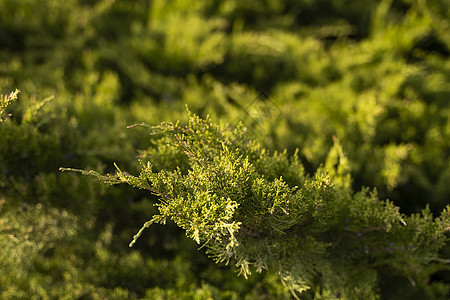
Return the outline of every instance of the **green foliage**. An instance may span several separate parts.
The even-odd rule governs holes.
[[[421,275],[427,265],[432,264],[436,267],[438,252],[445,244],[450,226],[449,206],[444,210],[439,218],[433,219],[429,210],[424,210],[421,215],[404,216],[390,201],[381,201],[375,192],[364,190],[355,194],[351,192],[347,161],[337,140],[324,168],[318,170],[314,176],[306,175],[302,166],[296,158],[288,158],[287,153],[271,154],[255,141],[249,138],[244,128],[239,126],[235,129],[216,125],[209,120],[191,114],[188,125],[168,124],[150,128],[150,133],[163,135],[161,147],[164,152],[168,147],[185,154],[187,167],[184,172],[179,168],[161,170],[153,173],[151,162],[143,163],[141,173],[137,177],[125,174],[118,168],[117,178],[111,175],[104,176],[94,172],[80,171],[109,183],[125,182],[134,187],[147,190],[159,196],[158,211],[143,227],[130,243],[132,247],[145,228],[154,223],[165,224],[169,218],[185,231],[187,236],[206,249],[206,253],[217,262],[234,263],[242,275],[247,278],[255,269],[258,273],[265,270],[279,274],[282,281],[295,295],[310,289],[330,292],[336,297],[373,299],[378,298],[382,276],[379,271],[389,267],[396,275],[426,284]],[[430,290],[428,296],[434,296],[434,291]]]
[[[14,90],[16,91],[12,92],[8,95],[0,95],[0,122],[3,122],[8,116],[7,114],[5,117],[5,112],[7,107],[17,99],[17,95],[19,92],[19,90]]]
[[[233,158],[243,171],[237,175],[265,174],[264,180],[252,178],[259,199],[276,192],[285,193],[289,188],[315,182],[315,175],[329,176],[330,182],[347,199],[372,197],[370,192],[352,195],[366,186],[375,187],[381,199],[389,198],[404,214],[419,213],[428,206],[437,217],[450,200],[450,122],[449,115],[450,83],[449,4],[446,0],[356,1],[332,0],[196,1],[136,0],[68,1],[0,0],[0,94],[4,94],[0,110],[0,198],[5,200],[2,210],[15,229],[41,223],[46,217],[56,219],[51,225],[62,231],[41,230],[39,236],[42,241],[54,241],[54,248],[32,246],[32,263],[13,265],[27,273],[27,280],[34,283],[11,286],[23,298],[142,298],[180,298],[289,299],[288,291],[279,283],[280,274],[268,272],[253,274],[245,281],[226,268],[208,264],[208,260],[187,241],[182,230],[169,220],[164,227],[155,226],[143,235],[132,251],[126,246],[137,227],[158,211],[152,205],[157,197],[122,185],[108,187],[90,178],[57,171],[59,167],[96,170],[101,174],[114,172],[114,163],[133,174],[143,168],[134,157],[151,162],[153,173],[179,171],[183,184],[187,183],[186,175],[192,171],[192,161],[170,136],[148,135],[125,126],[139,122],[154,124],[175,120],[188,121],[184,110],[185,104],[198,115],[224,121],[234,128],[241,120],[247,128],[244,140],[258,140],[260,149],[237,152],[229,145],[226,156],[215,161],[224,171]],[[422,265],[410,257],[412,262],[399,260],[394,267],[372,265],[352,280],[362,285],[377,282],[381,299],[448,299],[449,273],[432,264]],[[318,285],[302,294],[303,298],[334,299],[336,293]],[[282,227],[269,220],[263,229],[273,234],[289,225],[289,219]],[[24,222],[9,216],[25,208]],[[15,252],[20,261],[26,261],[28,248]],[[339,257],[333,264],[334,271],[346,270]],[[0,281],[6,282],[13,277],[8,271],[1,274]],[[441,257],[450,258],[449,245],[441,249]],[[220,144],[211,148],[212,153],[226,153]],[[258,236],[259,229],[255,224],[246,234]],[[65,212],[75,220],[73,225],[66,225]],[[210,186],[198,188],[219,190],[211,182],[201,179]],[[21,89],[20,101],[14,101],[15,91]],[[261,209],[279,205],[265,201]],[[225,207],[229,200],[212,199]],[[194,216],[195,224],[202,225],[200,217]],[[238,206],[233,214],[244,215]],[[249,216],[243,220],[258,223]],[[355,227],[365,225],[362,218]],[[202,194],[204,202],[210,195]]]
[[[86,297],[96,299],[152,298],[159,295],[175,299],[195,297],[202,299],[219,298],[234,299],[261,297],[269,289],[272,296],[279,298],[286,298],[289,292],[272,278],[263,276],[255,277],[251,283],[242,284],[230,270],[213,268],[207,264],[207,259],[193,247],[187,246],[183,236],[172,224],[161,230],[155,230],[153,236],[147,237],[147,244],[131,252],[127,246],[129,238],[149,213],[153,211],[152,203],[142,199],[144,195],[123,187],[106,188],[94,179],[58,172],[60,165],[75,165],[85,168],[96,168],[103,172],[105,168],[99,161],[108,161],[109,155],[119,158],[119,163],[133,169],[135,159],[126,149],[135,146],[131,143],[111,146],[106,153],[97,147],[107,147],[108,140],[114,143],[133,136],[119,135],[110,127],[108,134],[86,130],[79,124],[89,122],[93,126],[105,126],[94,117],[93,110],[103,107],[105,115],[119,114],[120,109],[97,105],[86,105],[83,110],[66,104],[65,109],[55,102],[21,99],[10,107],[11,116],[0,125],[1,146],[0,151],[0,237],[4,250],[0,258],[0,298],[41,299],[69,299]],[[72,113],[74,109],[80,109],[80,114]]]
[[[1,272],[0,273],[1,279],[0,294],[2,298],[26,298],[30,291],[37,297],[44,298],[47,292],[42,288],[42,284],[49,280],[42,276],[33,276],[33,273],[40,273],[32,266],[36,260],[40,260],[40,255],[50,252],[63,240],[73,236],[77,230],[76,221],[76,217],[63,210],[49,209],[45,209],[40,205],[25,207],[22,209],[14,209],[5,211],[4,207],[6,199],[0,198],[0,227],[1,225],[0,237],[3,249],[0,259]]]

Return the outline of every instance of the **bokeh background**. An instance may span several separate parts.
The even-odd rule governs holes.
[[[428,205],[436,215],[450,202],[450,3],[446,0],[284,0],[177,1],[163,0],[83,0],[0,0],[0,91],[3,95],[20,88],[19,99],[8,107],[9,116],[0,126],[0,298],[9,299],[290,299],[290,294],[272,273],[255,274],[247,280],[237,276],[232,266],[215,265],[174,225],[156,226],[146,231],[133,249],[127,245],[141,225],[155,213],[155,197],[126,186],[106,186],[95,179],[59,171],[60,166],[114,172],[113,162],[133,174],[139,169],[137,158],[156,143],[143,128],[125,128],[139,122],[154,124],[187,120],[186,105],[194,113],[231,124],[242,121],[249,129],[249,133],[271,150],[286,150],[293,154],[296,148],[305,167],[311,173],[322,164],[336,137],[341,143],[350,163],[356,192],[365,186],[377,189],[381,199],[390,199],[406,214],[416,213]],[[430,270],[430,294],[444,300],[450,294],[450,274]],[[393,293],[381,296],[387,299],[406,299],[404,294],[394,292],[404,282],[393,282]],[[450,258],[448,246],[441,255]],[[424,296],[415,292],[411,298]]]

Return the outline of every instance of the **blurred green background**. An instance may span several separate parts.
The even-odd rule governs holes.
[[[335,136],[339,139],[351,165],[355,192],[365,186],[377,188],[381,199],[390,199],[407,215],[428,206],[437,214],[450,201],[450,3],[446,0],[351,1],[345,0],[232,0],[228,1],[112,0],[0,0],[0,94],[7,94],[17,88],[21,90],[18,100],[7,108],[12,117],[0,124],[0,239],[3,250],[0,254],[0,298],[9,299],[289,299],[290,295],[273,273],[257,274],[247,280],[236,276],[232,266],[215,265],[173,224],[148,230],[133,249],[127,245],[139,228],[154,212],[155,197],[126,186],[106,186],[94,179],[57,171],[61,166],[113,172],[113,162],[131,173],[138,171],[137,157],[155,142],[142,128],[126,129],[127,125],[143,122],[154,124],[187,119],[185,104],[196,114],[231,123],[242,121],[254,136],[272,150],[287,149],[290,154],[297,148],[306,169],[311,173],[323,163]],[[450,274],[441,272],[430,278],[448,292],[450,288]],[[405,293],[393,294],[381,295],[386,299],[405,299]],[[403,288],[404,283],[393,283],[393,287]],[[448,247],[442,255],[450,257]],[[419,297],[416,290],[410,298]]]

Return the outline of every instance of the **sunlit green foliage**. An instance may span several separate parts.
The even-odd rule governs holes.
[[[201,1],[134,0],[0,1],[0,93],[2,97],[0,113],[0,199],[6,200],[1,213],[16,212],[27,206],[28,224],[39,224],[45,215],[64,219],[65,212],[76,220],[74,227],[61,225],[61,232],[44,239],[59,245],[50,260],[65,261],[73,275],[66,277],[48,267],[31,273],[29,280],[49,293],[40,297],[61,298],[77,295],[94,298],[246,298],[287,298],[286,292],[273,274],[253,274],[247,282],[216,265],[210,266],[202,253],[189,244],[174,224],[162,227],[155,226],[131,253],[127,246],[130,238],[144,221],[156,212],[151,203],[157,198],[122,186],[108,188],[91,179],[57,171],[60,166],[112,173],[114,162],[134,175],[141,169],[135,156],[152,162],[153,171],[179,169],[184,174],[191,168],[186,155],[172,148],[170,141],[148,136],[138,129],[125,129],[128,125],[143,122],[150,124],[180,120],[186,123],[185,104],[196,114],[229,123],[234,128],[241,120],[247,128],[248,138],[258,141],[268,154],[287,149],[266,171],[273,180],[280,174],[283,157],[296,157],[305,170],[305,176],[312,176],[322,164],[333,165],[332,155],[345,158],[348,168],[338,171],[333,183],[357,192],[365,186],[376,187],[380,199],[389,198],[404,214],[418,213],[428,205],[436,217],[450,200],[450,85],[449,3],[444,0],[374,0],[362,1],[328,0]],[[420,293],[441,284],[443,292],[450,281],[449,272],[437,272],[431,267],[420,281],[401,279],[385,269],[380,285],[394,286],[382,299],[404,299],[406,291],[413,291],[419,299],[434,297]],[[93,252],[101,234],[112,231],[112,242],[99,246],[108,253],[100,267]],[[116,267],[120,257],[127,257],[136,252],[142,258],[127,261],[134,268]],[[50,293],[39,276],[53,277],[51,286],[67,286]],[[35,262],[39,263],[47,249],[35,247]],[[315,298],[333,298],[327,290],[316,290]],[[22,285],[24,299],[34,294],[28,286]],[[295,181],[295,173],[281,174],[286,182]],[[179,270],[166,278],[160,263],[168,269]],[[21,91],[19,100],[13,101],[15,88]],[[150,271],[143,273],[141,265],[151,265]],[[69,241],[82,241],[75,249]],[[431,285],[423,283],[434,273]],[[89,275],[79,275],[91,265]],[[442,257],[449,257],[449,250],[442,250]],[[333,147],[337,140],[342,148]]]
[[[338,135],[348,155],[357,188],[367,185],[376,186],[382,196],[387,196],[410,212],[417,211],[429,203],[435,212],[445,205],[442,200],[450,194],[442,188],[449,172],[448,159],[449,122],[448,117],[449,86],[448,3],[439,0],[369,1],[362,2],[332,1],[182,1],[101,1],[94,3],[82,1],[31,1],[3,1],[0,5],[2,23],[0,81],[3,89],[21,88],[25,98],[38,94],[43,98],[53,95],[58,96],[57,101],[74,102],[78,114],[83,106],[90,105],[99,119],[105,118],[115,123],[123,120],[157,122],[183,118],[184,102],[196,113],[233,119],[244,119],[248,105],[262,91],[269,95],[283,111],[280,118],[266,118],[257,134],[266,139],[274,149],[299,149],[303,161],[315,168],[322,162],[331,146],[331,136]],[[132,114],[113,117],[110,112],[97,109],[98,105],[111,107],[120,103],[131,104]],[[81,124],[92,130],[91,123]]]
[[[258,273],[265,270],[279,274],[281,280],[295,295],[311,288],[315,291],[320,290],[345,299],[376,299],[380,293],[386,293],[380,285],[380,271],[388,268],[399,277],[416,281],[420,287],[427,284],[422,275],[426,265],[438,260],[437,251],[443,247],[447,240],[445,234],[450,228],[449,206],[443,211],[440,218],[433,220],[429,210],[424,210],[421,215],[405,216],[389,201],[384,202],[379,200],[376,193],[365,190],[355,194],[351,190],[348,163],[340,145],[336,143],[324,168],[320,168],[313,177],[306,175],[303,167],[295,156],[290,161],[286,154],[270,154],[256,142],[248,138],[245,129],[239,128],[232,130],[217,126],[208,119],[204,120],[192,115],[187,126],[167,124],[150,128],[152,134],[162,134],[161,147],[166,154],[167,147],[186,156],[188,166],[184,172],[178,167],[153,172],[151,162],[142,165],[140,176],[125,175],[119,168],[117,176],[105,176],[86,171],[80,172],[95,176],[107,183],[114,184],[123,182],[140,189],[146,189],[162,198],[157,205],[159,213],[154,215],[135,236],[130,246],[142,235],[143,229],[154,223],[165,224],[169,218],[186,231],[186,235],[206,249],[206,253],[217,262],[233,263],[240,269],[239,273],[247,278],[255,269]],[[429,298],[446,291],[437,289],[403,291],[411,294],[424,292]]]
[[[2,122],[9,116],[5,114],[7,107],[17,99],[17,94],[20,92],[17,90],[13,92],[12,92],[8,95],[0,95],[0,122]]]
[[[87,151],[99,145],[88,138],[91,133],[85,132],[75,121],[67,122],[66,116],[51,102],[46,105],[45,114],[34,107],[41,107],[45,101],[36,101],[23,109],[16,107],[9,119],[0,126],[1,143],[0,148],[0,237],[4,249],[0,258],[0,298],[43,299],[70,299],[84,297],[98,299],[151,298],[187,298],[195,296],[201,299],[216,298],[240,299],[248,295],[249,299],[263,295],[268,289],[276,297],[285,298],[290,293],[271,276],[256,276],[246,283],[239,282],[232,270],[210,267],[206,258],[172,225],[147,238],[147,244],[130,251],[128,247],[129,240],[150,212],[154,211],[153,203],[141,200],[145,195],[123,187],[107,188],[95,179],[57,171],[61,165],[74,165],[101,170],[106,168],[98,162],[107,161],[110,155],[120,158],[120,151],[126,149],[125,145],[111,145],[109,151]],[[134,156],[123,164],[134,166]],[[107,144],[108,139],[103,139],[103,145]],[[27,120],[26,115],[34,116]]]

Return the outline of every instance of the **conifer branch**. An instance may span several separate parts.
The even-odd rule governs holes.
[[[139,124],[130,127],[143,126],[149,129],[151,134],[161,134],[160,148],[169,153],[183,153],[184,173],[179,167],[153,172],[151,162],[145,164],[141,161],[142,170],[138,176],[127,175],[116,165],[117,175],[102,175],[97,172],[62,168],[61,171],[74,171],[93,176],[109,184],[126,183],[137,188],[146,189],[159,196],[161,201],[157,204],[159,212],[143,225],[128,245],[132,247],[145,229],[154,223],[164,224],[167,219],[172,219],[192,239],[215,261],[227,264],[233,260],[241,275],[248,279],[254,268],[258,273],[263,270],[276,271],[295,297],[314,286],[321,277],[325,280],[319,284],[328,290],[337,291],[348,298],[355,298],[376,293],[375,280],[367,286],[367,279],[357,273],[375,274],[380,267],[404,259],[414,260],[416,268],[438,258],[437,251],[448,241],[445,233],[450,226],[448,208],[435,221],[428,210],[424,210],[423,215],[403,216],[391,202],[379,200],[376,192],[365,189],[358,193],[351,192],[348,162],[337,138],[326,164],[313,175],[307,175],[296,158],[289,158],[285,152],[271,154],[255,141],[248,138],[243,129],[231,131],[225,126],[219,126],[190,113],[189,123],[185,126],[164,123],[159,126]],[[156,158],[160,157],[157,147],[150,156]],[[406,270],[399,267],[397,271],[409,276]]]

